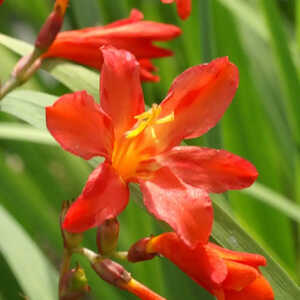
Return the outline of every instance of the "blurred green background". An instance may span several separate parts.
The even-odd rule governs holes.
[[[64,29],[77,28],[107,23],[128,16],[131,8],[138,8],[144,13],[145,19],[175,24],[183,28],[183,35],[172,42],[166,43],[176,54],[172,57],[154,61],[161,79],[160,83],[147,83],[143,85],[147,104],[162,101],[174,77],[190,66],[205,62],[219,56],[227,56],[238,66],[240,73],[240,86],[233,102],[219,125],[203,137],[188,143],[226,149],[253,162],[259,171],[258,184],[247,191],[231,192],[216,200],[244,229],[259,244],[280,264],[294,281],[300,283],[300,183],[300,158],[299,154],[300,128],[300,82],[299,78],[300,58],[300,1],[286,0],[193,0],[192,16],[185,23],[179,19],[174,5],[162,5],[159,0],[71,0],[65,20]],[[25,137],[23,123],[11,115],[0,112],[0,203],[4,210],[0,211],[0,299],[22,299],[22,295],[28,295],[33,285],[43,292],[43,278],[35,274],[35,266],[46,259],[46,265],[39,266],[54,274],[60,263],[62,247],[58,224],[58,215],[62,201],[78,197],[91,168],[87,163],[62,151],[58,147],[44,143],[36,136]],[[169,299],[214,299],[167,261],[158,258],[153,261],[127,266],[135,277]],[[0,9],[0,32],[32,43],[36,34],[50,11],[54,1],[38,0],[6,0]],[[121,224],[120,250],[125,250],[138,239],[150,234],[162,232],[159,226],[136,202],[132,201],[120,218]],[[96,277],[83,259],[76,257],[86,268],[89,281],[92,288],[90,299],[135,299],[130,295],[111,287]],[[42,71],[22,88],[44,92],[58,96],[70,90],[46,72]],[[0,77],[3,82],[18,59],[17,55],[0,44]],[[95,230],[85,234],[85,245],[95,250]],[[35,299],[56,299],[55,278],[51,287],[54,294]],[[231,245],[234,250],[236,241],[232,240]],[[36,255],[36,262],[32,256],[32,250]]]

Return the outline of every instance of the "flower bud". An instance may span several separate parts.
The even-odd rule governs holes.
[[[55,39],[62,26],[66,9],[68,4],[69,0],[56,0],[53,11],[52,12],[48,17],[46,21],[42,27],[39,33],[35,43],[35,47],[41,50],[47,50],[51,45]]]
[[[110,219],[105,221],[101,226],[99,226],[97,234],[97,244],[99,253],[103,255],[107,255],[110,254],[115,251],[115,250],[117,246],[119,234],[119,223],[118,221],[115,217],[114,219]]]
[[[75,300],[80,299],[86,294],[90,291],[90,287],[88,286],[88,282],[84,271],[78,264],[77,267],[67,272],[63,277],[61,281],[60,288],[60,300]]]
[[[124,267],[117,263],[109,259],[104,259],[97,262],[92,263],[92,267],[101,278],[105,281],[109,283],[118,287],[122,287],[125,283],[125,286],[131,279],[131,274],[127,271],[126,271]]]
[[[53,42],[56,37],[57,34],[60,30],[63,23],[63,18],[60,13],[56,13],[55,11],[51,13],[42,27],[39,33],[35,43],[35,47],[44,50],[48,49]]]
[[[91,264],[93,268],[100,277],[105,281],[119,288],[126,290],[131,293],[143,300],[166,300],[166,299],[157,294],[139,282],[132,278],[131,274],[127,271],[126,271],[124,267],[117,263],[109,259],[104,259],[102,260],[96,260]]]
[[[149,242],[152,238],[148,237],[140,240],[133,245],[131,247],[128,252],[128,256],[127,257],[129,262],[137,262],[142,261],[149,260],[155,257],[156,255],[156,253],[151,253],[147,252],[147,246]]]
[[[62,228],[62,224],[65,216],[70,206],[70,202],[68,201],[64,201],[62,205],[62,209],[60,219],[60,223],[63,240],[65,250],[66,249],[71,250],[77,248],[81,243],[83,239],[83,235],[80,233],[71,233],[67,231]]]
[[[63,17],[64,17],[69,0],[56,0],[54,8],[54,11],[58,13]]]

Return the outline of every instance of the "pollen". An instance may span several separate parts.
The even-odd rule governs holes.
[[[163,124],[174,121],[174,112],[162,118],[158,118],[161,112],[161,106],[157,105],[158,104],[153,104],[151,109],[146,112],[143,113],[134,117],[134,118],[138,120],[138,121],[133,129],[126,132],[126,137],[130,139],[135,137],[142,133],[148,126],[150,128],[152,137],[155,139],[157,138],[153,125],[159,124]]]

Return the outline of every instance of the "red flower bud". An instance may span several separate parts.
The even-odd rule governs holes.
[[[63,23],[64,17],[69,0],[56,0],[53,11],[49,16],[44,24],[41,29],[39,33],[35,43],[35,47],[42,50],[47,50],[51,45],[55,39],[61,28]]]
[[[109,283],[118,287],[121,287],[125,285],[131,280],[131,276],[129,272],[126,271],[124,267],[117,263],[109,259],[103,259],[95,262],[91,264],[93,268],[100,277],[105,281]]]
[[[40,48],[38,49],[44,50],[48,49],[55,39],[57,34],[60,30],[63,23],[63,18],[61,14],[55,11],[51,13],[42,27],[39,33],[35,43],[35,47]]]
[[[114,219],[110,219],[105,221],[101,226],[99,226],[97,234],[97,243],[98,249],[100,254],[105,255],[111,254],[116,249],[118,241],[119,233],[119,223],[118,221],[115,217]]]
[[[147,250],[147,246],[148,242],[152,239],[149,237],[140,240],[133,245],[131,247],[128,252],[128,256],[127,257],[129,262],[137,262],[142,261],[149,260],[155,257],[157,255],[154,253],[148,253]]]
[[[56,0],[54,8],[54,11],[58,13],[63,17],[64,17],[69,0]]]

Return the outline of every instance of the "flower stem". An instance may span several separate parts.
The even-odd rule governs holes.
[[[39,58],[42,53],[43,52],[39,49],[35,48],[31,54],[23,57],[19,60],[11,74],[9,79],[2,85],[4,86],[0,86],[0,101],[11,91],[24,83],[30,79],[39,68],[41,64],[41,59],[39,59]]]
[[[124,260],[126,261],[128,260],[127,256],[128,258],[128,252],[126,251],[116,251],[111,255],[115,258],[120,260]]]
[[[61,297],[61,293],[62,291],[64,278],[66,273],[69,271],[71,262],[72,252],[66,249],[64,249],[62,262],[60,270],[59,285],[59,291],[58,289],[59,295],[59,300]]]

